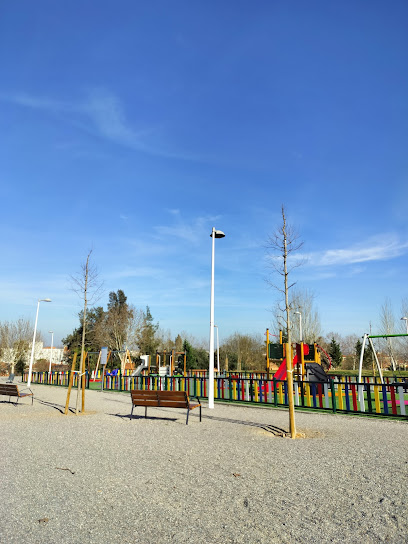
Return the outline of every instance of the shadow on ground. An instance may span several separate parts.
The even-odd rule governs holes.
[[[279,437],[284,437],[288,434],[286,430],[272,425],[263,424],[261,423],[221,417],[215,416],[202,415],[202,419],[205,419],[223,422],[226,423],[255,427]],[[130,418],[130,415],[116,414],[108,414],[122,419],[141,419],[169,421],[175,422],[180,418],[171,418],[155,417],[149,416],[146,418],[141,415],[134,415]],[[190,414],[190,418],[192,417],[199,418],[198,414]]]

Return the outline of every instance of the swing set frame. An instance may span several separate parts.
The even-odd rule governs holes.
[[[368,344],[370,347],[374,356],[380,379],[381,384],[384,384],[383,374],[378,360],[377,354],[372,341],[373,338],[382,338],[403,337],[407,337],[408,335],[407,333],[403,334],[392,334],[376,335],[372,335],[365,333],[363,337],[363,340],[360,355],[359,366],[358,383],[361,383],[362,377],[362,367],[366,343],[368,340]],[[396,364],[392,362],[393,366]],[[396,371],[395,367],[393,370]]]

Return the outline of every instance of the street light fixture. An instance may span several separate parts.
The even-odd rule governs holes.
[[[406,324],[407,335],[408,333],[408,317],[405,316],[400,319],[403,320],[404,320]]]
[[[209,359],[209,373],[208,396],[208,407],[213,410],[214,406],[214,268],[215,246],[215,238],[221,238],[225,237],[224,232],[217,230],[213,227],[210,235],[212,238],[212,248],[211,271],[211,286],[210,309],[210,336]]]
[[[47,298],[43,299],[38,299],[36,316],[35,323],[33,339],[29,369],[28,379],[27,383],[27,387],[30,387],[31,383],[32,371],[34,355],[35,345],[36,332],[38,319],[39,307],[41,301],[47,302],[51,302],[51,299]]]
[[[51,338],[51,348],[50,355],[49,372],[49,376],[51,375],[52,363],[53,344],[53,339],[54,333],[53,331],[47,331],[52,335]]]
[[[300,311],[295,311],[294,313],[299,315],[299,327],[300,339],[300,343],[304,342],[303,341],[302,326],[302,315]]]

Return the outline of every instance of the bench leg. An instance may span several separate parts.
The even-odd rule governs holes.
[[[188,426],[189,411],[190,411],[188,407],[187,410],[186,426],[187,424]]]
[[[147,418],[147,406],[145,406],[145,418]]]
[[[134,405],[132,403],[132,411],[131,409],[130,420],[132,418],[133,414]]]
[[[199,407],[200,414],[199,418],[201,419],[199,419],[201,423],[202,420],[201,417],[201,404]]]

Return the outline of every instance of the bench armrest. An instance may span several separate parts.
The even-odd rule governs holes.
[[[25,388],[19,388],[18,390],[20,394],[23,391],[29,390],[32,396],[33,394],[32,390],[28,387],[23,387]],[[26,395],[29,393],[25,393]]]

